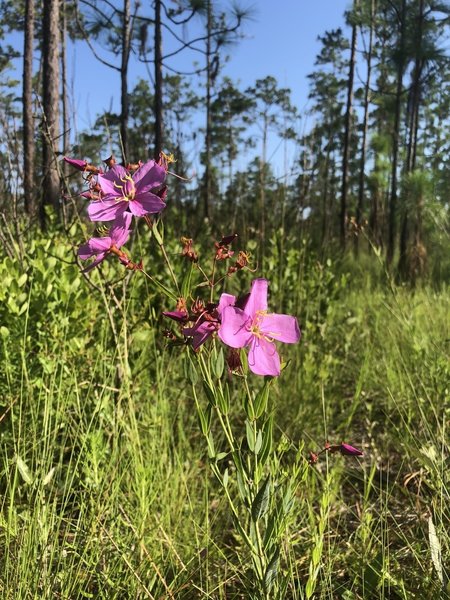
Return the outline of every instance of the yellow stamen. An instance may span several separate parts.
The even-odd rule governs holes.
[[[275,341],[276,337],[273,337],[279,335],[277,332],[264,332],[266,333],[261,332],[260,327],[263,317],[269,314],[267,310],[257,310],[254,319],[252,323],[249,328],[250,332],[259,339],[263,339],[266,341],[271,343]]]
[[[119,180],[124,184],[121,185],[115,181],[113,184],[115,188],[119,190],[122,195],[122,198],[119,198],[118,201],[124,200],[127,201],[133,200],[135,196],[135,185],[133,180],[130,175],[126,175]],[[126,194],[125,190],[125,186],[127,182],[131,182],[131,189]]]

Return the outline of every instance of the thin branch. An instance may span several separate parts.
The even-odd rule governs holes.
[[[92,44],[79,18],[78,10],[76,10],[76,20],[79,30],[83,36],[83,37],[94,56],[98,61],[108,67],[120,72],[120,68],[112,64],[100,57],[95,49]],[[80,1],[85,2],[85,0]]]

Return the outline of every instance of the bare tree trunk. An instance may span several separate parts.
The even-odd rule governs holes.
[[[212,69],[211,52],[212,9],[211,0],[207,0],[207,28],[206,51],[206,122],[205,145],[205,171],[204,194],[204,218],[209,219],[211,215],[211,208],[210,204],[211,200],[211,140],[212,126],[211,103],[211,92],[212,82],[211,73]]]
[[[401,108],[403,87],[404,61],[405,38],[406,0],[402,0],[400,20],[399,26],[400,28],[399,34],[400,38],[399,48],[400,46],[397,73],[397,80],[395,106],[395,116],[393,134],[392,166],[391,171],[391,190],[389,208],[388,241],[386,259],[389,266],[394,256],[395,242],[397,227],[397,176],[401,115]]]
[[[120,76],[121,76],[121,105],[120,130],[122,149],[122,159],[124,165],[129,160],[128,143],[128,128],[129,110],[128,87],[128,68],[131,38],[130,20],[131,22],[130,11],[130,0],[124,0],[123,9],[122,40],[122,50]]]
[[[161,23],[161,0],[155,0],[155,17],[154,44],[155,78],[154,106],[155,120],[155,159],[158,159],[160,154],[163,149],[163,88],[162,65],[162,46]]]
[[[355,64],[357,40],[357,27],[355,23],[352,28],[351,51],[349,70],[347,94],[347,104],[345,118],[344,149],[343,148],[342,171],[341,200],[340,223],[340,238],[342,251],[345,251],[346,243],[347,200],[348,190],[349,151],[353,108],[353,88]],[[356,9],[358,0],[354,0],[353,8]]]
[[[410,110],[407,154],[406,173],[412,173],[415,169],[419,120],[419,113],[421,90],[421,80],[423,67],[423,63],[420,56],[416,56],[414,67],[412,74],[412,83],[410,93],[410,100],[409,104]],[[399,250],[399,255],[398,270],[400,275],[406,278],[414,277],[411,261],[411,253],[408,248],[410,235],[410,227],[409,222],[411,219],[409,214],[408,205],[410,198],[406,197],[402,212],[402,223]],[[419,17],[417,27],[418,32],[417,36],[420,46],[422,43],[424,11],[424,0],[419,0]],[[416,224],[414,234],[414,245],[418,246],[422,244],[420,238],[421,226],[417,224],[417,219],[421,217],[421,208],[418,208],[416,216]],[[416,50],[420,55],[420,49]]]
[[[23,61],[23,125],[24,179],[23,183],[24,187],[24,194],[25,210],[29,215],[33,215],[36,210],[36,206],[34,190],[34,164],[35,144],[32,97],[33,57],[34,25],[34,0],[27,0],[25,8],[24,56]]]
[[[358,226],[361,226],[364,202],[365,182],[365,170],[367,143],[368,123],[370,96],[370,90],[372,66],[373,39],[374,27],[374,20],[376,8],[376,0],[371,0],[371,14],[369,38],[369,42],[367,56],[367,71],[366,82],[364,92],[364,110],[362,130],[361,155],[360,160],[358,199],[356,214],[356,221]],[[355,254],[358,255],[359,249],[359,237],[357,234],[354,239],[354,244]]]
[[[67,53],[66,49],[67,33],[67,26],[65,6],[63,5],[62,13],[61,17],[62,21],[61,57],[62,94],[62,110],[63,138],[63,154],[68,156],[70,143],[70,126],[68,93],[67,76]],[[63,168],[67,165],[64,162]]]
[[[327,147],[325,162],[324,167],[324,186],[322,194],[322,235],[321,244],[322,252],[324,252],[326,244],[328,240],[328,232],[329,228],[328,219],[328,206],[329,174],[330,152],[331,140]]]
[[[59,44],[60,40],[59,29],[59,0],[44,0],[43,5],[43,129],[43,167],[44,171],[43,182],[43,195],[40,208],[41,227],[45,227],[45,217],[44,204],[50,204],[57,210],[59,209],[60,197],[60,182],[57,163],[59,139],[59,104],[60,100],[59,91],[60,76],[59,71]]]

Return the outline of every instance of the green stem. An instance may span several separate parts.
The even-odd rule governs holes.
[[[179,295],[180,295],[180,291],[177,279],[174,272],[167,254],[163,243],[158,243],[158,244],[163,255],[164,260],[169,270],[170,275]]]

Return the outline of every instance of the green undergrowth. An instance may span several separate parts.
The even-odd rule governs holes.
[[[23,254],[0,260],[0,441],[0,594],[5,600],[23,598],[159,598],[244,598],[248,559],[210,471],[186,371],[188,347],[170,346],[162,331],[169,326],[160,313],[174,308],[140,273],[126,273],[110,263],[86,279],[75,264],[73,252],[64,239],[34,240]],[[262,273],[271,283],[271,308],[298,316],[303,331],[300,346],[282,348],[287,367],[273,389],[270,401],[275,415],[274,442],[280,449],[279,471],[288,473],[300,449],[307,467],[295,500],[295,526],[287,531],[281,566],[288,580],[286,598],[447,598],[449,593],[450,521],[449,430],[450,405],[449,328],[450,301],[447,287],[417,286],[414,290],[393,285],[381,266],[365,271],[349,260],[345,265],[311,256],[306,246],[277,235],[269,241]],[[364,450],[362,459],[329,455],[314,466],[307,465],[309,451],[319,451],[327,439],[336,444],[345,441]],[[247,272],[227,282],[227,291],[244,293],[255,274]],[[234,425],[246,429],[238,402],[230,411]],[[146,269],[167,282],[162,266]],[[181,273],[187,264],[175,261]],[[146,248],[137,238],[136,247]]]

